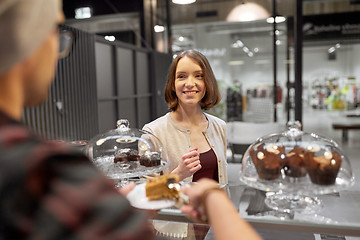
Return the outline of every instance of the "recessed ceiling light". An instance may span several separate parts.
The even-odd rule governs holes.
[[[173,3],[178,4],[184,5],[189,4],[196,2],[196,0],[172,0]]]

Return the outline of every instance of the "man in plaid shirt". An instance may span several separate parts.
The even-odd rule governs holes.
[[[41,140],[20,123],[23,108],[41,103],[45,100],[54,74],[58,56],[59,42],[59,36],[58,25],[64,21],[64,17],[61,11],[61,5],[58,0],[0,0],[0,7],[0,239],[151,239],[153,235],[146,214],[133,209],[125,198],[114,188],[112,183],[97,170],[85,156],[65,145]]]

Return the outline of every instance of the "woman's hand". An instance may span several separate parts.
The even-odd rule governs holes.
[[[182,156],[182,160],[176,169],[174,169],[172,173],[176,173],[179,177],[181,181],[182,180],[193,175],[196,172],[201,169],[200,159],[199,157],[200,155],[197,148],[195,148]]]

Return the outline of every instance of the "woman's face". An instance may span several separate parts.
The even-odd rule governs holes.
[[[195,105],[200,103],[206,92],[204,74],[200,66],[196,61],[186,56],[181,58],[178,63],[176,68],[175,75],[175,91],[179,101],[179,104],[190,105]]]

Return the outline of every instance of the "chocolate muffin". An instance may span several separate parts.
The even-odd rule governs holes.
[[[301,177],[305,176],[307,172],[305,167],[304,158],[305,149],[301,147],[297,146],[295,146],[290,152],[286,154],[286,156],[284,164],[284,171],[287,176],[294,177]]]
[[[321,156],[316,156],[316,152],[312,151],[306,151],[304,156],[304,160],[306,168],[312,182],[316,184],[323,185],[330,185],[334,184],[340,167],[342,162],[342,159],[340,154],[334,150],[335,151],[329,152],[331,151],[325,151]]]
[[[159,166],[161,162],[160,154],[157,152],[148,152],[150,153],[142,154],[140,157],[140,165],[147,166],[145,167],[150,167]]]
[[[253,146],[250,150],[250,155],[252,159],[260,179],[269,180],[273,180],[279,177],[282,168],[284,164],[284,160],[285,156],[284,154],[285,150],[284,146],[271,145],[264,149],[264,144],[260,144],[257,148],[256,153]]]

